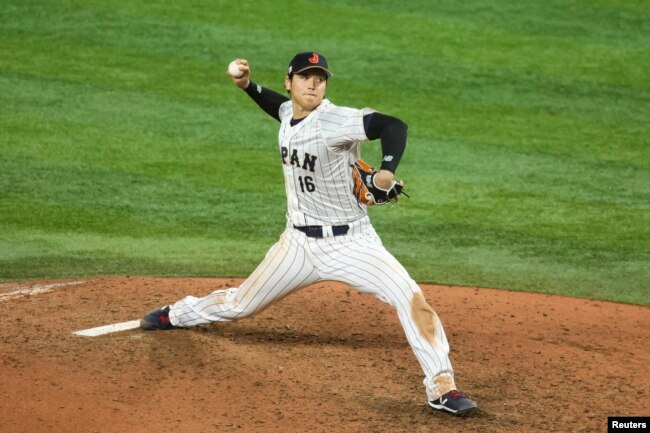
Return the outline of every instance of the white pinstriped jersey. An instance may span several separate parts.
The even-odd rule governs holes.
[[[279,114],[281,124],[279,135],[279,143],[283,166],[287,199],[288,219],[290,223],[298,226],[313,225],[342,225],[358,220],[366,215],[366,208],[358,202],[353,194],[352,165],[360,156],[360,142],[368,140],[363,123],[363,116],[374,111],[369,109],[356,109],[337,106],[325,98],[320,105],[297,125],[290,126],[293,113],[291,100],[280,105]]]
[[[256,313],[293,292],[316,282],[330,280],[343,282],[363,293],[370,293],[394,307],[409,343],[425,374],[424,383],[428,400],[433,401],[455,387],[453,370],[448,356],[449,346],[441,321],[426,301],[420,288],[400,263],[385,249],[371,224],[364,206],[358,203],[353,193],[352,165],[360,156],[360,143],[368,139],[364,130],[363,117],[373,110],[338,107],[325,98],[319,106],[298,124],[291,126],[292,101],[281,103],[278,113],[281,123],[279,139],[288,205],[287,228],[255,270],[240,286],[215,291],[203,297],[187,296],[173,305],[169,313],[170,322],[173,326],[188,327],[205,323],[236,320]],[[322,225],[322,237],[310,237],[293,226]],[[346,233],[335,236],[331,225],[349,225]]]

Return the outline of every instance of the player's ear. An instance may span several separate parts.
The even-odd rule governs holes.
[[[289,93],[291,90],[291,79],[288,75],[286,76],[285,77],[285,88]]]

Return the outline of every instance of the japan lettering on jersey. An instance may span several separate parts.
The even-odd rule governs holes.
[[[292,111],[291,100],[282,104],[279,111],[281,122],[279,142],[287,198],[288,216],[290,223],[300,226],[309,225],[337,225],[349,223],[365,216],[366,208],[357,201],[353,194],[353,186],[351,173],[353,162],[360,158],[360,142],[368,140],[363,125],[363,116],[374,111],[369,109],[357,109],[336,106],[325,98],[320,105],[297,125],[291,127]]]

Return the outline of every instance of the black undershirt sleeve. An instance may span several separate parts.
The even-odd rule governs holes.
[[[266,88],[258,85],[251,81],[245,91],[257,104],[261,108],[272,117],[281,122],[279,115],[279,109],[281,104],[289,100],[288,97]]]
[[[382,158],[381,169],[385,169],[395,173],[396,170],[406,146],[407,131],[408,127],[406,123],[399,119],[382,113],[373,112],[364,116],[364,129],[369,140],[374,140],[380,137],[383,157]]]

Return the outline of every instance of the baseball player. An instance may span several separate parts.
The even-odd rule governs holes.
[[[367,108],[359,109],[337,106],[324,97],[331,74],[326,57],[316,52],[298,53],[290,62],[284,82],[288,97],[251,82],[249,63],[243,59],[236,60],[234,70],[230,74],[235,85],[243,90],[268,114],[280,123],[278,150],[283,169],[287,201],[287,221],[285,230],[253,273],[238,287],[215,291],[203,297],[188,296],[173,304],[148,313],[141,321],[141,327],[146,330],[188,327],[214,322],[233,321],[255,314],[292,292],[321,280],[342,281],[361,292],[372,294],[395,309],[408,341],[424,373],[424,384],[429,405],[436,409],[463,416],[477,408],[476,403],[456,388],[452,366],[449,357],[449,346],[441,321],[425,299],[420,288],[400,263],[384,248],[367,215],[367,206],[384,204],[398,199],[404,185],[393,178],[406,145],[407,127],[401,120]],[[359,162],[361,142],[380,139],[383,157],[377,172]]]

